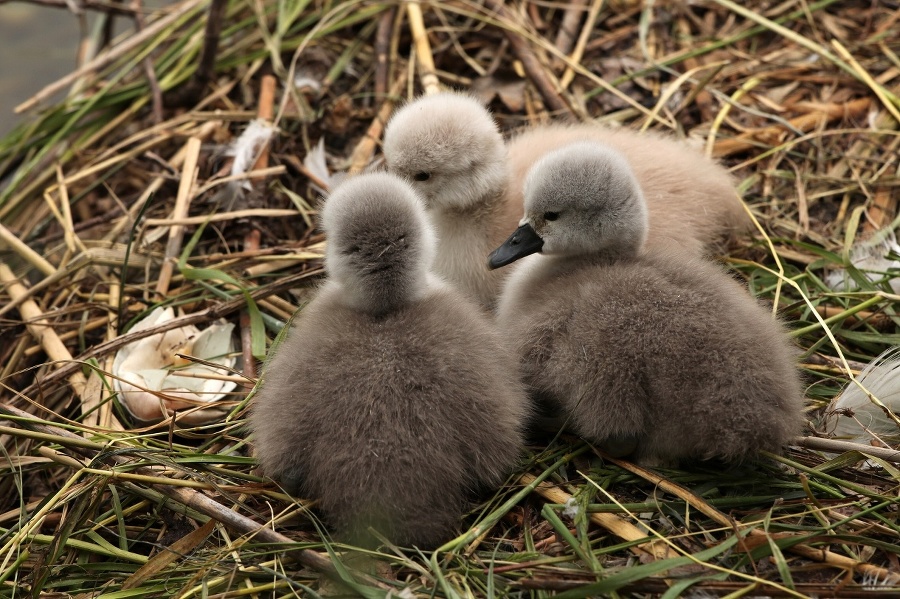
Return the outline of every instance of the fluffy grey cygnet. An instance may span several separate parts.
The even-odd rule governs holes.
[[[410,180],[425,199],[440,239],[435,271],[489,308],[495,304],[507,272],[486,270],[483,256],[502,242],[523,215],[522,186],[527,170],[546,153],[578,140],[595,140],[620,151],[627,159],[644,190],[649,212],[649,245],[654,246],[675,245],[697,255],[706,254],[724,238],[747,228],[749,220],[736,193],[733,179],[723,167],[685,143],[653,133],[639,133],[625,129],[615,130],[591,124],[537,126],[515,137],[506,146],[490,113],[475,98],[456,93],[444,93],[419,98],[398,111],[388,124],[384,139],[384,153],[389,170]]]
[[[793,349],[781,325],[720,267],[687,253],[644,251],[648,232],[647,208],[639,185],[624,156],[600,144],[585,141],[556,150],[537,162],[525,182],[525,219],[512,236],[490,256],[491,267],[499,267],[531,254],[509,278],[498,307],[499,326],[517,342],[527,384],[536,399],[558,404],[575,432],[609,450],[650,464],[675,463],[688,459],[739,461],[763,449],[777,451],[802,429],[803,396]]]
[[[341,539],[360,544],[375,544],[365,531],[371,526],[402,546],[434,547],[452,537],[471,491],[500,486],[515,464],[521,451],[521,431],[528,404],[514,357],[480,307],[429,273],[435,239],[415,191],[404,181],[385,172],[355,177],[339,186],[326,201],[322,221],[327,237],[326,270],[329,278],[314,299],[296,316],[275,355],[268,360],[249,417],[257,456],[265,474],[279,480],[288,492],[315,499]]]
[[[733,178],[724,167],[687,143],[655,132],[640,133],[624,128],[612,129],[591,124],[568,125],[556,124],[532,128],[513,138],[507,144],[510,168],[509,202],[517,203],[523,202],[523,187],[527,174],[535,163],[550,152],[577,142],[595,142],[617,151],[625,159],[643,191],[649,220],[646,245],[651,249],[665,249],[675,247],[694,255],[705,255],[733,236],[748,229],[750,220],[738,196]]]
[[[508,170],[503,139],[490,113],[473,97],[456,93],[442,93],[422,97],[406,105],[393,116],[385,129],[383,150],[388,168],[394,173],[409,180],[423,198],[439,238],[435,267],[437,273],[488,308],[493,306],[506,272],[491,272],[485,265],[484,257],[506,238],[509,230],[522,216],[522,203],[508,203],[506,196]]]

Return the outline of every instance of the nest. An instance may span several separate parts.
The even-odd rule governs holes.
[[[861,445],[842,447],[811,437],[781,455],[734,469],[647,470],[597,453],[578,439],[565,437],[532,449],[508,484],[464,517],[460,536],[430,556],[387,546],[361,563],[331,541],[309,503],[292,499],[255,473],[243,426],[250,392],[266,347],[320,280],[324,240],[314,226],[318,197],[341,177],[377,165],[382,130],[395,105],[445,87],[469,90],[489,105],[505,132],[560,118],[663,131],[691,139],[730,168],[759,227],[722,257],[788,324],[803,353],[811,429],[825,406],[864,364],[900,340],[891,275],[862,276],[853,264],[855,241],[885,235],[896,227],[900,109],[900,6],[888,1],[755,2],[752,11],[728,0],[569,2],[256,2],[186,0],[152,11],[131,5],[76,0],[72,5],[134,23],[134,30],[19,107],[29,119],[0,142],[0,382],[4,476],[0,478],[0,596],[52,594],[83,597],[119,591],[150,597],[310,595],[345,590],[368,596],[526,595],[559,590],[562,596],[715,594],[887,596],[899,590],[896,452]],[[114,353],[133,341],[189,324],[202,329],[224,318],[240,330],[240,367],[215,371],[236,390],[217,403],[225,415],[200,424],[186,417],[201,406],[178,409],[160,422],[136,422],[115,393]],[[162,305],[179,315],[157,326],[134,329],[137,321]],[[235,144],[254,122],[270,131],[243,151]],[[850,289],[828,287],[830,273],[849,272]],[[69,90],[64,101],[47,103],[60,90]]]

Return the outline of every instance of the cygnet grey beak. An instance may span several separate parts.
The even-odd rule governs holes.
[[[505,266],[519,259],[534,253],[541,251],[544,241],[528,223],[518,227],[505,242],[488,256],[488,265],[491,270]]]

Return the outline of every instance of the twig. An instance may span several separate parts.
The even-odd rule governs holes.
[[[256,360],[253,353],[253,332],[251,316],[247,308],[241,310],[239,321],[244,375],[249,379],[256,379]],[[274,113],[274,105],[277,80],[273,75],[266,75],[262,78],[257,109],[257,118],[268,124],[271,123]],[[245,236],[243,248],[245,252],[254,252],[259,249],[261,234],[251,218],[250,227]],[[253,168],[260,171],[268,166],[269,150],[269,143],[264,143],[260,149],[257,159]],[[263,176],[253,182],[258,186],[262,186],[265,180]]]
[[[74,5],[80,10],[90,10],[116,15],[133,16],[137,9],[130,7],[126,7],[100,0],[27,0],[27,3],[45,7],[64,9],[68,11],[72,10]],[[0,5],[13,3],[18,0],[0,0]]]
[[[888,461],[900,463],[900,451],[895,450],[888,448],[879,447],[835,439],[828,439],[817,437],[800,437],[794,441],[795,444],[810,449],[839,453],[855,451]]]
[[[436,73],[433,56],[424,23],[420,2],[417,0],[413,0],[406,3],[408,17],[419,66],[420,78],[425,94],[434,94],[440,92],[440,85]]]
[[[241,341],[243,361],[243,375],[249,379],[255,379],[257,375],[256,360],[253,355],[252,338],[252,327],[250,315],[247,309],[241,310],[239,322],[241,334]],[[260,233],[258,229],[254,228],[245,236],[244,243],[244,250],[249,251],[258,250],[260,245]],[[247,386],[252,387],[252,384]]]
[[[605,0],[593,0],[587,17],[583,26],[576,45],[570,58],[573,63],[581,63],[586,46],[594,29],[595,24],[601,8],[604,4]],[[560,80],[560,85],[562,89],[567,89],[574,78],[575,72],[571,66],[568,65]]]
[[[554,43],[561,53],[568,54],[574,46],[576,34],[578,33],[578,26],[581,22],[587,4],[587,0],[571,0],[566,8]]]
[[[57,269],[39,254],[22,241],[0,222],[0,239],[5,243],[22,258],[47,276],[50,276],[56,273]]]
[[[823,122],[829,123],[840,118],[857,118],[867,112],[871,105],[871,100],[867,98],[862,98],[843,104],[828,104],[822,105],[820,110],[805,114],[790,120],[791,126],[800,131],[805,132],[811,131],[814,127]],[[764,128],[749,130],[732,139],[724,139],[716,141],[711,154],[716,157],[729,156],[762,145],[776,145],[788,129],[781,125],[773,125]]]
[[[378,22],[374,46],[376,59],[375,72],[375,100],[382,100],[388,89],[388,84],[392,65],[389,59],[391,41],[394,34],[394,22],[397,12],[397,8],[392,6],[381,15]]]
[[[172,218],[176,221],[187,216],[197,173],[197,166],[202,141],[196,137],[191,137],[188,141],[185,161]],[[171,228],[165,254],[165,259],[160,272],[155,291],[162,296],[166,296],[174,269],[176,260],[181,248],[184,231],[184,225],[174,224]]]
[[[215,71],[215,63],[225,10],[228,4],[228,0],[212,0],[208,11],[202,50],[197,69],[194,76],[186,86],[174,96],[173,102],[178,105],[187,106],[195,104],[200,98],[206,86],[213,80]]]

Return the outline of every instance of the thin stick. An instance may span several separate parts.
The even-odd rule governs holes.
[[[438,93],[441,89],[436,73],[433,56],[424,23],[420,2],[416,0],[407,2],[407,14],[411,30],[419,68],[421,82],[426,95]]]
[[[132,16],[137,9],[113,4],[100,0],[78,0],[76,4],[69,0],[27,0],[27,3],[45,7],[64,9],[68,11],[72,11],[74,6],[81,10],[91,10],[104,13],[111,15],[117,15]],[[15,0],[0,0],[0,5],[11,3]]]
[[[73,361],[72,355],[60,339],[50,323],[46,320],[42,311],[32,299],[26,299],[19,304],[18,309],[30,333],[43,348],[51,360],[65,364]],[[7,293],[14,300],[27,296],[27,290],[15,276],[11,269],[4,263],[0,261],[0,281],[5,285]],[[68,374],[68,379],[79,399],[83,399],[87,380],[80,371],[76,370]]]
[[[274,113],[274,102],[277,85],[277,79],[271,75],[265,75],[262,79],[259,94],[257,117],[271,125]],[[254,170],[262,170],[267,169],[269,156],[269,143],[266,143],[261,146],[256,162],[254,164]],[[256,177],[256,182],[260,182],[264,180],[265,176]]]
[[[573,0],[569,2],[564,14],[554,43],[561,53],[568,54],[572,50],[579,25],[582,19],[587,4],[587,0]]]
[[[594,26],[600,11],[605,3],[605,0],[594,0],[591,5],[588,15],[586,19],[574,50],[570,57],[572,63],[580,63],[589,39],[594,30]],[[575,72],[571,66],[568,65],[560,80],[560,85],[562,89],[566,89],[574,78]]]
[[[151,57],[148,55],[142,62],[146,77],[151,91],[153,123],[158,124],[163,121],[163,105],[162,94]],[[142,9],[142,0],[132,0],[131,5],[134,11],[133,19],[135,23],[135,29],[139,33],[145,28],[145,24]]]
[[[253,355],[252,340],[252,330],[250,314],[247,309],[242,309],[239,320],[241,335],[241,345],[243,360],[243,375],[249,379],[255,379],[257,375],[256,360]],[[258,250],[260,245],[260,231],[254,228],[246,236],[244,242],[244,251],[250,251]],[[252,388],[253,384],[246,384],[247,388]]]
[[[191,137],[187,144],[187,151],[175,205],[173,212],[172,219],[176,221],[187,216],[191,198],[191,193],[197,173],[197,165],[202,142],[199,138]],[[156,287],[156,292],[163,297],[167,294],[177,257],[180,251],[184,233],[184,225],[176,224],[171,226],[164,260]]]
[[[396,7],[391,7],[383,13],[379,19],[374,46],[376,58],[375,73],[375,101],[381,101],[388,90],[388,83],[390,79],[391,62],[389,53],[394,30],[394,22],[397,12]]]
[[[888,461],[900,463],[900,451],[882,447],[877,447],[869,445],[836,439],[828,439],[817,437],[801,437],[794,440],[794,444],[811,449],[839,453],[854,451]]]

